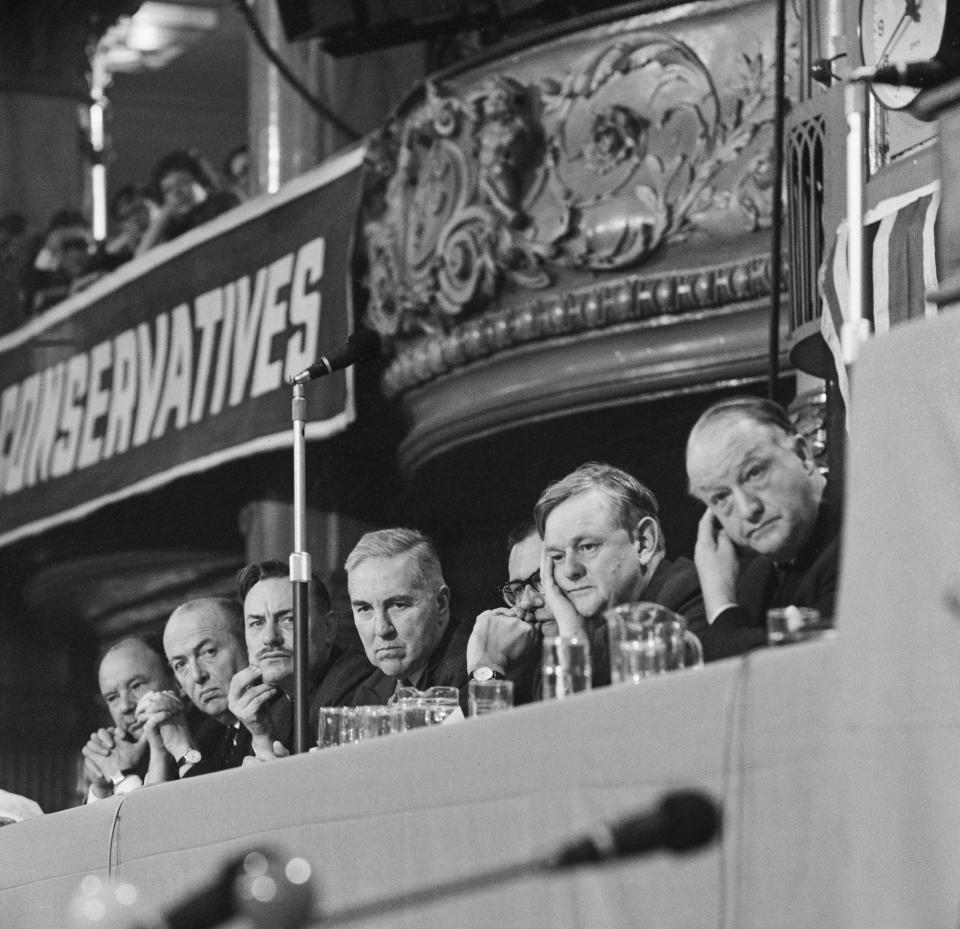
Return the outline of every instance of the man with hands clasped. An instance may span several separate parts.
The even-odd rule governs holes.
[[[87,802],[125,793],[144,784],[165,780],[169,777],[170,760],[159,739],[153,739],[136,714],[137,703],[146,693],[175,687],[174,680],[158,645],[145,636],[129,635],[110,645],[103,654],[98,673],[100,692],[115,725],[94,732],[82,750],[85,771],[90,780]]]
[[[241,609],[234,600],[210,597],[190,600],[173,611],[164,630],[164,648],[171,668],[182,691],[202,716],[205,725],[191,728],[182,700],[171,689],[142,695],[135,714],[148,733],[156,732],[167,752],[175,759],[176,773],[181,778],[237,767],[250,752],[250,736],[228,709],[228,692],[232,678],[247,663]]]
[[[735,655],[766,643],[766,611],[772,607],[800,606],[817,608],[824,617],[832,616],[838,581],[839,539],[839,514],[827,496],[825,478],[817,468],[808,444],[778,405],[762,398],[736,397],[716,403],[701,415],[689,435],[686,460],[690,492],[708,507],[699,523],[695,557],[706,606],[707,626],[695,630],[702,640],[706,660]]]

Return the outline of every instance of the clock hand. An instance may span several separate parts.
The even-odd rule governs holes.
[[[889,60],[889,51],[896,45],[904,30],[911,20],[909,4],[907,9],[901,17],[889,39],[885,45],[877,59],[879,65],[886,64]]]

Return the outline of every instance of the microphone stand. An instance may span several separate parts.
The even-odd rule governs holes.
[[[845,114],[848,127],[846,157],[846,180],[848,236],[848,306],[841,332],[841,344],[844,362],[848,368],[857,360],[860,344],[869,337],[869,323],[864,317],[864,287],[865,267],[863,225],[864,211],[864,128],[866,112],[866,89],[863,83],[852,81],[845,86]]]
[[[309,587],[312,571],[310,554],[306,550],[306,487],[305,444],[306,404],[304,383],[294,382],[292,404],[294,479],[293,488],[294,529],[293,550],[289,559],[289,570],[293,593],[294,621],[294,655],[295,675],[294,698],[294,753],[306,752],[309,739],[309,716],[308,693]]]

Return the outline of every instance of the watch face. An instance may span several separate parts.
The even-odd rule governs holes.
[[[860,21],[862,57],[865,65],[872,66],[929,60],[935,57],[941,46],[947,17],[947,5],[950,0],[862,0]],[[877,84],[871,85],[874,94],[885,106],[895,109],[906,107],[919,93],[918,89]]]

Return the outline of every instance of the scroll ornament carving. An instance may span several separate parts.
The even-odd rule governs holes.
[[[559,274],[626,271],[640,267],[656,251],[685,240],[723,243],[770,225],[773,162],[763,130],[773,120],[772,65],[762,53],[743,56],[737,84],[719,93],[707,68],[690,47],[668,35],[645,31],[601,50],[584,68],[527,85],[503,74],[488,79],[474,91],[458,96],[440,85],[427,85],[424,102],[404,120],[387,126],[369,152],[364,232],[369,270],[368,322],[381,333],[417,349],[418,361],[399,357],[387,380],[397,391],[474,357],[476,344],[512,344],[518,315],[497,336],[495,319],[478,318],[497,300],[523,304],[555,283]]]

